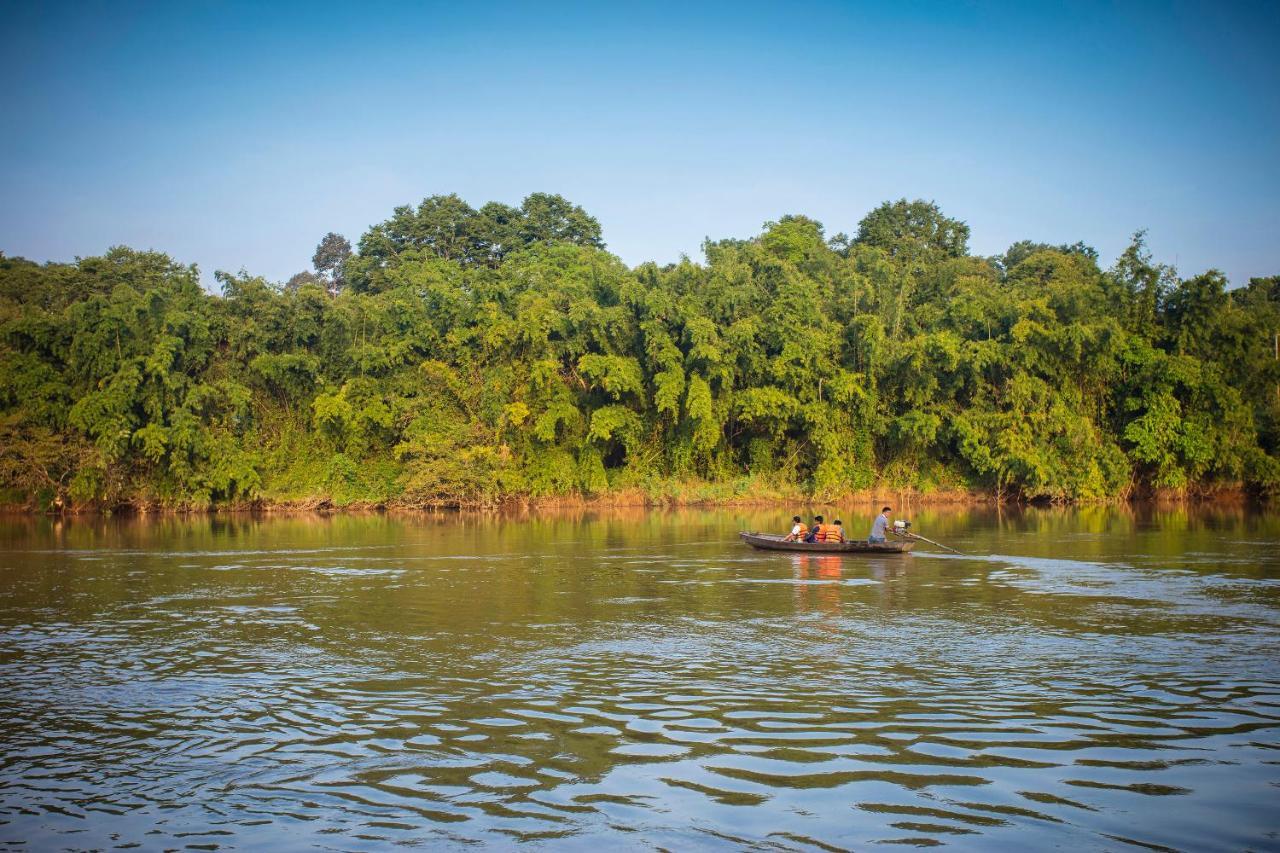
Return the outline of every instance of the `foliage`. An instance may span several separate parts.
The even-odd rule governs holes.
[[[181,506],[292,500],[440,505],[637,490],[649,495],[829,494],[876,487],[976,489],[1020,499],[1077,500],[1124,496],[1136,490],[1280,489],[1280,278],[1256,279],[1235,291],[1214,271],[1184,279],[1151,259],[1141,231],[1109,271],[1088,246],[1019,241],[996,259],[968,255],[968,227],[926,202],[888,202],[867,215],[851,240],[804,216],[783,216],[754,239],[706,242],[706,261],[628,268],[604,250],[597,221],[561,196],[533,194],[517,207],[491,202],[475,210],[457,196],[435,196],[397,210],[362,236],[356,254],[339,234],[326,235],[308,272],[281,286],[244,274],[218,274],[221,296],[202,290],[196,272],[160,254],[120,248],[67,265],[0,257],[0,487],[39,506],[130,503]]]
[[[910,202],[901,199],[895,202],[886,202],[867,215],[860,223],[856,240],[859,244],[883,249],[893,256],[913,256],[930,255],[948,257],[959,257],[966,254],[969,229],[965,223],[944,216],[935,203],[918,200]]]
[[[395,209],[391,218],[371,228],[360,240],[358,256],[343,267],[351,276],[353,284],[360,289],[381,289],[384,285],[379,274],[391,270],[403,259],[428,255],[454,262],[462,266],[497,266],[511,253],[530,246],[562,243],[603,248],[600,225],[580,207],[557,195],[533,193],[517,209],[493,201],[477,211],[455,194],[427,197],[415,208],[405,205]]]
[[[346,238],[333,232],[328,232],[318,245],[312,260],[317,274],[327,283],[330,290],[335,293],[345,287],[345,265],[352,252],[351,244]]]

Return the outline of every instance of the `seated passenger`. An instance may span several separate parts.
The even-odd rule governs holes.
[[[845,531],[841,530],[838,522],[835,524],[825,524],[818,528],[818,542],[825,542],[831,544],[845,541]]]
[[[792,542],[799,541],[807,534],[807,529],[804,525],[801,517],[797,515],[793,517],[793,525],[789,534],[782,540],[786,542]]]
[[[847,540],[842,524],[841,520],[837,519],[832,523],[838,534],[838,538],[836,541],[843,543]]]
[[[813,543],[819,541],[818,536],[820,529],[824,523],[824,519],[822,515],[816,515],[813,519],[814,523],[808,532],[803,541],[807,543]]]
[[[837,526],[839,524],[824,524],[820,525],[817,537],[818,542],[833,544],[843,542],[843,536],[841,528]]]

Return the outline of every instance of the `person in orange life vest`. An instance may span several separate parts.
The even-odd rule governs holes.
[[[807,543],[813,543],[819,541],[818,537],[820,529],[824,523],[824,519],[822,515],[817,515],[812,518],[814,523],[808,532],[803,541]]]
[[[843,542],[843,533],[841,528],[836,524],[828,524],[824,523],[819,526],[816,541],[824,543],[836,543]]]
[[[783,541],[790,542],[799,541],[806,535],[807,531],[800,516],[793,516],[793,525],[789,534],[785,537]]]
[[[837,519],[832,523],[838,534],[838,538],[834,541],[842,542],[842,543],[848,540],[843,529],[842,520]]]

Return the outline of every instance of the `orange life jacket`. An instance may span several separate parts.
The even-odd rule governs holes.
[[[820,542],[838,542],[842,541],[842,537],[840,528],[834,525],[825,523],[820,525],[816,540]]]

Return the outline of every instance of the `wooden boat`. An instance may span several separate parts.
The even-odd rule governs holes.
[[[765,550],[849,554],[898,554],[910,552],[916,543],[911,540],[892,540],[881,543],[871,543],[865,540],[857,540],[840,543],[809,543],[793,541],[784,541],[785,537],[777,534],[765,534],[750,532],[740,532],[740,538],[747,544],[755,548]]]

